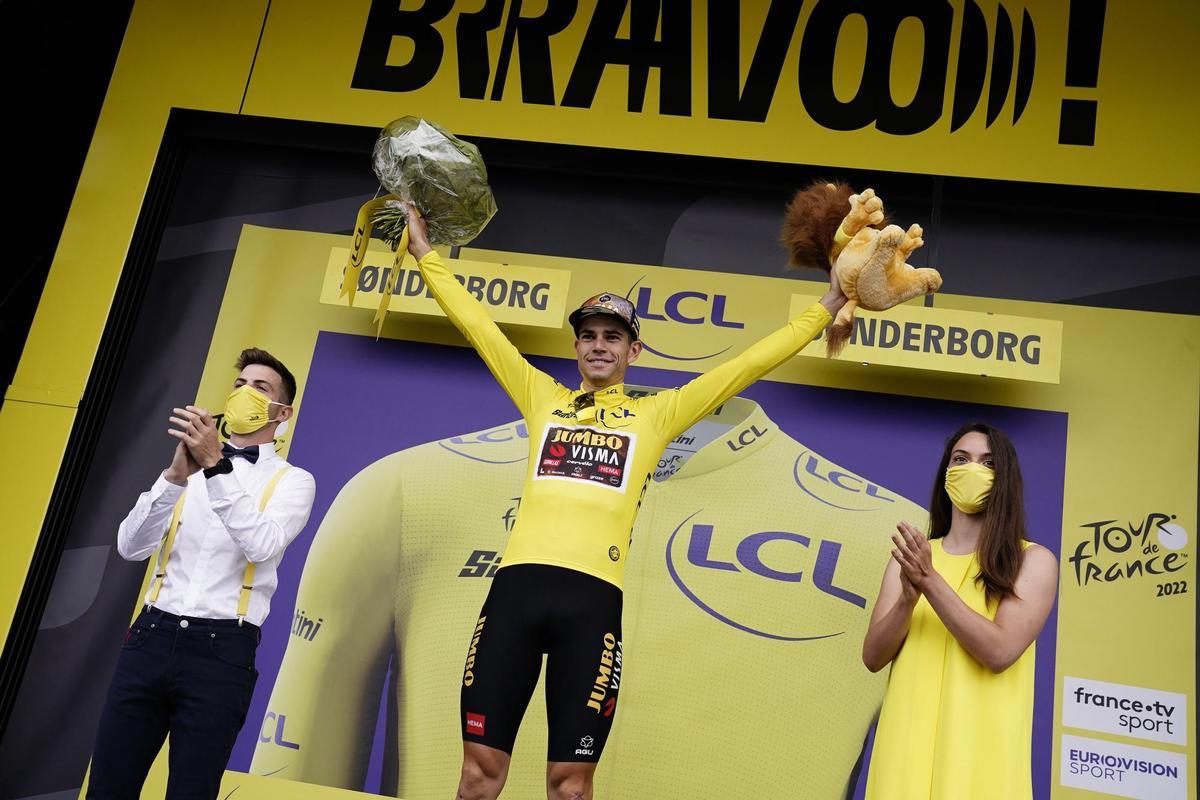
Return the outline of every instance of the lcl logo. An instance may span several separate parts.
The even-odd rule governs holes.
[[[627,294],[633,301],[637,315],[643,322],[648,321],[672,322],[688,326],[702,325],[739,330],[745,328],[745,323],[731,318],[728,295],[690,290],[683,290],[665,295],[658,293],[650,286],[639,286],[644,276],[632,286]],[[715,352],[701,355],[682,355],[669,353],[650,345],[643,336],[643,347],[651,353],[669,359],[683,361],[700,361],[725,353],[732,345],[727,346]]]
[[[681,521],[668,539],[665,556],[668,573],[679,590],[701,610],[725,624],[748,634],[779,641],[810,641],[840,636],[845,630],[789,631],[788,626],[825,628],[827,606],[821,607],[801,598],[825,597],[865,611],[867,599],[846,586],[844,578],[837,573],[843,544],[797,532],[777,530],[755,531],[747,534],[696,520],[703,519],[701,509]],[[736,599],[753,590],[755,580],[765,579],[775,587],[792,587],[803,594],[793,597],[791,588],[782,588],[793,599],[785,604],[798,618],[790,621],[777,618],[778,603],[762,603],[749,610],[734,611]],[[773,610],[764,616],[763,608]]]
[[[302,747],[299,743],[286,740],[284,736],[284,730],[286,722],[286,715],[278,714],[273,711],[267,711],[264,718],[259,738],[260,743],[273,743],[280,747],[298,750]]]
[[[521,453],[516,457],[505,457],[508,452],[500,453],[487,446],[528,439],[528,432],[524,422],[515,422],[484,431],[463,436],[456,436],[437,442],[440,447],[464,458],[485,463],[500,464],[516,463],[527,458],[527,454]]]
[[[797,486],[808,495],[822,504],[844,511],[872,511],[895,503],[895,498],[876,484],[839,469],[811,451],[805,451],[798,456],[793,467],[793,478]]]

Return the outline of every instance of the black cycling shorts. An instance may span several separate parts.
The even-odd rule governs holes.
[[[615,713],[622,668],[621,633],[622,591],[611,583],[581,572],[549,565],[519,564],[498,570],[472,636],[465,665],[461,695],[461,719],[463,739],[511,753],[518,728],[541,671],[543,654],[547,654],[546,699],[549,733],[548,762],[597,762],[605,745]]]

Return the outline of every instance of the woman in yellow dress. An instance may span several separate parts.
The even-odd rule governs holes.
[[[863,646],[863,663],[873,672],[892,664],[870,763],[866,797],[870,800],[1019,800],[1032,797],[1031,746],[1034,687],[1034,643],[1053,606],[1058,580],[1058,562],[1049,550],[1026,540],[1022,479],[1014,446],[1001,431],[985,424],[969,424],[948,439],[936,477],[931,506],[929,540],[907,522],[900,525]]]

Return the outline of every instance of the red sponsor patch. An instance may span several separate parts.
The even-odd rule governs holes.
[[[481,715],[468,712],[466,714],[466,728],[468,733],[479,736],[483,736],[485,732],[485,715]]]
[[[566,455],[567,451],[565,447],[560,444],[551,444],[548,449],[550,455],[557,459],[560,459]]]
[[[610,717],[614,713],[616,702],[616,697],[609,697],[605,704],[603,716]]]

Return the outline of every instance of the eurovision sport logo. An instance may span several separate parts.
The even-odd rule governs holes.
[[[1184,800],[1188,795],[1187,754],[1124,744],[1067,734],[1063,734],[1061,744],[1060,782],[1064,786],[1117,796],[1161,800]]]

